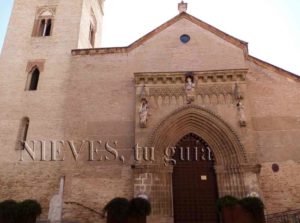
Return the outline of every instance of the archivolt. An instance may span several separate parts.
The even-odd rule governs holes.
[[[184,136],[189,133],[193,133],[199,136],[209,144],[214,153],[216,165],[229,166],[233,166],[241,164],[246,164],[247,162],[246,154],[242,145],[237,135],[229,125],[218,116],[209,110],[200,106],[193,105],[189,105],[174,111],[163,120],[160,123],[154,130],[148,141],[148,145],[156,148],[157,153],[163,154],[164,150],[168,147],[175,146],[178,141]]]

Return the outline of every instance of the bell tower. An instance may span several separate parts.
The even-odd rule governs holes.
[[[100,47],[101,41],[104,0],[66,0],[62,1],[52,0],[29,0],[25,3],[21,0],[15,0],[12,12],[11,17],[3,47],[3,56],[7,55],[11,56],[18,51],[18,56],[23,58],[27,55],[42,54],[49,50],[48,54],[54,51],[56,55],[61,52],[67,53],[73,49],[82,48],[89,48]]]
[[[3,150],[10,151],[12,156],[17,154],[16,145],[16,141],[36,137],[37,132],[47,138],[55,138],[60,137],[64,134],[64,130],[54,123],[62,122],[64,113],[64,101],[67,94],[65,90],[70,83],[69,80],[74,77],[70,70],[72,59],[71,50],[81,48],[89,48],[100,47],[101,41],[104,0],[15,0],[6,36],[0,57],[0,104],[5,105],[5,107],[0,115],[0,120],[10,124],[9,127],[2,125],[0,131],[5,131],[2,126],[12,133],[8,136],[0,136],[0,140]],[[42,129],[37,126],[43,126],[42,130],[34,133],[35,129]],[[52,128],[56,131],[55,135],[48,130]],[[50,103],[52,108],[49,108]],[[21,121],[28,120],[27,122]]]
[[[68,96],[74,92],[65,90],[70,86],[75,75],[70,71],[75,59],[70,52],[74,49],[100,47],[101,40],[103,11],[103,0],[14,0],[14,5],[9,23],[6,37],[0,57],[0,103],[1,107],[0,120],[0,153],[6,155],[0,156],[0,175],[3,176],[5,168],[6,173],[13,171],[17,174],[5,177],[6,183],[14,182],[16,178],[29,182],[32,193],[28,192],[24,193],[24,188],[10,187],[0,191],[0,197],[14,199],[29,198],[30,194],[35,194],[41,204],[46,210],[49,206],[51,195],[57,193],[53,185],[57,185],[64,174],[61,164],[50,162],[36,163],[31,165],[30,161],[19,161],[21,152],[25,148],[23,142],[38,139],[45,139],[50,140],[63,139],[66,134],[66,128],[64,124],[66,111],[65,104]],[[42,190],[36,187],[41,180],[45,186]],[[41,169],[45,173],[44,177],[38,173]],[[43,218],[48,214],[45,210]],[[26,178],[30,175],[35,178]]]

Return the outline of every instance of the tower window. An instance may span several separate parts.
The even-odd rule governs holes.
[[[39,31],[38,32],[38,36],[50,36],[51,34],[52,20],[50,19],[42,19],[40,23]]]
[[[91,10],[90,14],[90,18],[89,35],[89,41],[90,43],[92,48],[96,47],[95,46],[96,37],[97,27],[97,21],[94,13],[92,9]]]
[[[39,69],[38,68],[34,68],[28,75],[26,86],[26,89],[24,90],[32,91],[37,90],[38,84],[40,73]]]
[[[90,25],[89,40],[92,47],[94,48],[95,44],[95,33],[96,35],[95,29],[93,25],[94,24],[90,24]]]
[[[38,11],[32,35],[38,37],[43,37],[50,36],[52,35],[53,23],[54,18],[55,8],[45,8],[47,9],[39,10]]]
[[[24,117],[21,121],[20,128],[19,127],[18,141],[18,145],[21,145],[20,149],[24,149],[25,147],[25,142],[27,139],[28,131],[29,127],[29,123],[30,121],[28,117]]]

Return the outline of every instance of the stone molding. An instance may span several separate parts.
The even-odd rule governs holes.
[[[229,156],[227,161],[232,160],[229,162],[221,161],[226,153],[219,148],[220,155],[214,154],[219,158],[221,162],[229,164],[243,163],[247,163],[247,159],[245,150],[237,134],[229,124],[228,124],[219,116],[210,110],[201,106],[190,104],[192,105],[186,105],[182,107],[177,109],[161,120],[153,130],[148,139],[147,146],[151,147],[154,146],[161,149],[162,144],[167,147],[168,145],[164,143],[168,138],[173,143],[177,143],[173,140],[178,140],[187,131],[194,131],[197,135],[197,131],[208,131],[213,138],[207,139],[211,136],[206,136],[207,140],[211,141],[216,146],[221,147],[228,146],[227,149],[231,151],[232,154],[226,154]],[[213,141],[219,137],[223,138],[217,143]]]
[[[247,69],[238,69],[236,70],[228,70],[208,71],[188,72],[192,73],[194,81],[194,100],[193,102],[197,104],[231,104],[235,103],[235,95],[236,87],[246,83],[246,75],[248,71]],[[155,73],[135,73],[136,94],[139,95],[143,91],[143,97],[147,98],[148,101],[152,101],[157,105],[161,104],[165,105],[172,104],[181,104],[181,101],[188,101],[186,91],[185,89],[187,72],[157,72]],[[245,93],[241,92],[239,93],[243,95]]]
[[[222,94],[224,95],[233,93],[233,85],[231,84],[223,84],[221,85],[209,85],[199,86],[196,90],[196,95],[218,95]],[[176,96],[174,97],[183,96],[185,93],[184,88],[182,87],[152,87],[154,88],[149,88],[149,92],[148,95],[156,97],[161,96]]]
[[[37,7],[36,14],[36,19],[38,19],[42,16],[43,12],[49,11],[52,15],[50,16],[46,16],[49,17],[54,17],[56,13],[56,7],[58,6],[54,5],[47,5],[43,6]]]
[[[209,85],[204,85],[198,86],[195,90],[195,98],[194,102],[200,104],[235,104],[234,95],[234,84],[227,84],[213,85]],[[152,87],[148,88],[148,93],[147,97],[153,99],[156,105],[160,104],[159,103],[159,98],[161,98],[162,102],[161,104],[164,105],[172,104],[173,103],[180,104],[181,100],[187,101],[186,94],[184,87],[178,86],[171,87],[165,86],[167,87]]]
[[[39,59],[37,60],[32,60],[28,61],[27,65],[26,70],[27,73],[31,72],[33,69],[33,68],[37,67],[41,73],[42,72],[44,71],[45,60],[43,59]]]
[[[229,83],[244,82],[246,79],[246,75],[249,69],[231,69],[227,70],[203,71],[198,71],[192,72],[194,75],[196,85],[202,84],[217,83]],[[184,84],[186,76],[184,75],[188,72],[165,72],[167,73],[161,72],[153,73],[134,73],[135,78],[135,82],[137,86],[149,85],[154,85],[173,84],[171,85],[180,84]]]

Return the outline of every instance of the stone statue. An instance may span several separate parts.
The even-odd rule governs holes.
[[[188,104],[192,103],[195,99],[195,83],[194,85],[193,80],[191,76],[188,76],[186,79],[185,89],[187,101]]]
[[[234,95],[235,99],[239,101],[239,100],[243,99],[243,96],[239,85],[236,83],[234,89]]]
[[[60,223],[62,220],[63,199],[63,197],[64,179],[62,176],[60,180],[59,193],[54,195],[51,200],[50,203],[49,211],[48,215],[48,219],[50,222],[51,223]]]
[[[148,111],[149,109],[148,102],[144,97],[141,101],[141,105],[139,110],[140,126],[142,128],[146,128],[147,126],[147,124],[148,114],[149,116]]]
[[[238,111],[239,113],[239,120],[240,126],[245,127],[246,125],[246,119],[244,110],[244,106],[240,100],[237,104]]]

